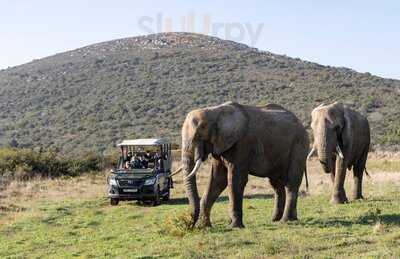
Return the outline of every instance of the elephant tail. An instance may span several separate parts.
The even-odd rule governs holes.
[[[306,192],[310,191],[309,190],[309,185],[307,173],[307,167],[305,167],[304,173],[306,181]]]
[[[364,168],[364,172],[365,172],[367,177],[370,178],[371,178],[371,177],[366,168],[365,166]]]

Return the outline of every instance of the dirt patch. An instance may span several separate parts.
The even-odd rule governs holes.
[[[63,179],[35,179],[28,181],[13,181],[8,184],[7,187],[0,192],[0,204],[7,202],[17,203],[24,202],[27,200],[62,200],[68,198],[88,198],[105,196],[106,187],[105,176],[101,174],[96,175],[87,175],[73,178]]]
[[[397,185],[395,186],[400,186],[400,173],[396,173],[378,172],[373,172],[373,175],[371,172],[370,177],[369,179],[367,176],[366,181],[373,183],[391,183]]]
[[[311,159],[307,164],[308,177],[309,181],[309,189],[306,193],[305,181],[304,177],[299,191],[305,195],[319,195],[329,193],[332,187],[330,175],[323,172],[319,162],[315,159]],[[249,196],[256,195],[266,195],[268,196],[274,193],[270,184],[268,178],[262,178],[251,176],[249,176],[249,180],[246,186],[245,195]],[[400,172],[386,172],[378,171],[374,169],[370,171],[370,178],[366,177],[364,181],[366,185],[385,184],[396,182],[400,184]],[[198,180],[197,181],[200,195],[204,192],[209,176],[211,169],[210,164],[207,160],[202,166],[197,175]],[[185,197],[185,193],[182,178],[182,173],[174,178],[175,188],[173,191],[173,197]],[[352,188],[353,177],[352,172],[348,171],[346,177],[346,188]],[[226,189],[221,195],[227,195]],[[380,160],[374,160],[374,162],[378,161],[379,162],[387,159],[382,159]]]
[[[400,152],[396,152],[382,151],[377,151],[373,152],[370,152],[368,156],[368,159],[383,159],[396,160],[400,160]]]

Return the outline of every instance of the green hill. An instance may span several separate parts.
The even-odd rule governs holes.
[[[221,103],[230,100],[257,105],[268,103],[278,103],[293,111],[309,126],[311,109],[320,103],[342,100],[369,117],[371,123],[374,145],[379,148],[396,147],[400,144],[400,81],[382,78],[366,73],[359,73],[351,69],[331,67],[258,50],[242,44],[202,35],[187,33],[165,33],[110,41],[58,54],[19,66],[0,71],[0,145],[5,146],[17,143],[21,146],[32,147],[57,148],[64,152],[101,151],[110,150],[119,141],[125,138],[152,137],[161,136],[170,138],[175,143],[180,143],[180,128],[185,114],[192,109]]]

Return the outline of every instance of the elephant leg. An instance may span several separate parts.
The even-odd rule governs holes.
[[[348,200],[345,192],[344,185],[346,173],[346,165],[347,163],[343,160],[345,159],[337,158],[336,163],[336,169],[333,187],[333,189],[331,201],[332,204],[340,204],[348,202]]]
[[[243,215],[242,211],[243,203],[243,195],[245,186],[248,180],[248,173],[243,170],[239,170],[234,168],[228,168],[228,178],[230,209],[231,227],[238,228],[244,228],[243,221],[242,217]]]
[[[292,221],[297,220],[297,208],[298,190],[298,186],[287,186],[285,187],[286,191],[286,200],[284,212],[282,219],[283,222]]]
[[[362,190],[363,171],[363,169],[360,170],[359,168],[353,168],[354,187],[353,188],[352,199],[363,199]]]
[[[288,170],[287,181],[285,185],[286,196],[284,212],[282,219],[283,222],[292,221],[297,220],[297,207],[298,191],[302,181],[303,176],[305,169],[305,157],[300,155],[307,152],[305,149],[304,151],[302,146],[295,146],[292,153]]]
[[[227,170],[219,161],[215,160],[212,165],[212,171],[205,191],[200,203],[200,210],[199,227],[211,227],[210,215],[211,209],[214,203],[217,199],[221,193],[227,186]]]
[[[282,217],[284,212],[285,202],[286,196],[285,189],[283,183],[278,180],[270,180],[271,186],[273,187],[275,194],[275,202],[274,209],[272,217],[272,221],[277,221],[281,220]]]
[[[354,184],[352,198],[355,199],[363,199],[362,190],[362,186],[363,176],[365,168],[367,158],[368,154],[368,150],[366,150],[363,154],[361,158],[357,164],[353,168]]]
[[[332,184],[334,184],[335,178],[336,164],[336,160],[334,157],[333,161],[332,165],[333,164],[331,173],[330,174]]]

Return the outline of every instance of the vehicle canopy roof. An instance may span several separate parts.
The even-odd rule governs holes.
[[[137,139],[123,140],[121,143],[117,144],[118,147],[123,146],[155,146],[167,144],[171,143],[167,140],[162,138],[150,138],[148,139]]]

